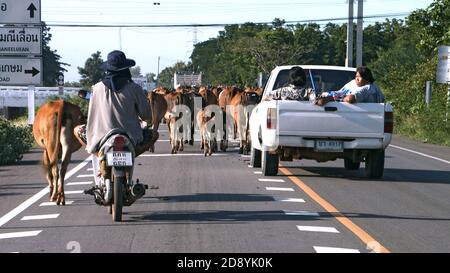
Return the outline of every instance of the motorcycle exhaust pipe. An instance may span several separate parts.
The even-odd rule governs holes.
[[[134,184],[131,189],[131,192],[134,198],[137,199],[141,198],[145,193],[146,188],[145,187],[143,184]]]

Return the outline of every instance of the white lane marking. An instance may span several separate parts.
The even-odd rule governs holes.
[[[72,182],[66,183],[66,186],[77,185],[88,185],[93,183],[93,181],[85,181],[81,182]]]
[[[22,221],[31,220],[38,220],[53,219],[58,218],[60,214],[46,214],[42,215],[35,215],[25,216],[21,219]]]
[[[280,183],[281,182],[286,182],[282,179],[273,179],[259,178],[258,180],[261,182],[276,182]]]
[[[76,177],[80,178],[93,177],[94,177],[94,174],[81,174]]]
[[[74,194],[79,194],[84,193],[84,190],[77,190],[73,191],[65,191],[65,194],[69,195]]]
[[[241,157],[246,158],[250,158],[252,156],[250,155],[241,155]]]
[[[409,152],[426,157],[432,159],[448,164],[450,164],[450,161],[449,161],[436,157],[426,154],[412,150],[398,146],[390,144],[389,147],[391,147],[395,148]]]
[[[271,191],[294,191],[294,189],[293,188],[289,188],[273,187],[266,187],[266,190]]]
[[[313,246],[314,250],[318,253],[360,253],[360,251],[356,249],[341,248],[331,247]]]
[[[332,227],[328,227],[314,226],[301,226],[299,225],[297,226],[298,230],[303,231],[321,232],[335,233],[339,233],[339,232],[336,228]]]
[[[85,170],[89,171],[93,171],[93,168],[88,168]]]
[[[305,200],[301,198],[281,198],[277,197],[276,199],[275,197],[275,201],[286,202],[294,202],[305,203]]]
[[[305,211],[284,211],[285,215],[289,215],[302,216],[309,216],[318,217],[320,216],[319,213],[315,212]]]
[[[185,156],[200,156],[204,157],[204,154],[192,153],[181,153],[177,154],[142,154],[138,156],[143,157],[168,157]],[[229,154],[214,154],[213,152],[212,156],[226,156]]]
[[[43,189],[25,201],[9,212],[0,218],[0,227],[2,226],[36,202],[41,198],[49,193],[49,189],[48,186]],[[90,155],[88,158],[87,158],[82,162],[71,170],[66,174],[65,179],[69,178],[76,173],[92,160]]]
[[[254,171],[254,174],[262,174],[262,171]]]
[[[40,206],[56,206],[56,202],[44,202],[39,205]],[[66,206],[67,205],[69,205],[73,204],[74,201],[65,201]]]
[[[4,233],[0,233],[0,239],[17,238],[26,237],[37,236],[40,232],[41,234],[42,230],[35,230],[33,231],[18,232]]]

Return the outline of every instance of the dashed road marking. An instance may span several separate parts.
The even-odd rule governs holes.
[[[204,154],[196,153],[178,153],[176,154],[142,154],[138,156],[143,157],[166,157],[189,156],[204,156]],[[213,153],[212,156],[228,156],[228,154],[217,154]]]
[[[56,202],[44,202],[39,205],[40,206],[56,206]],[[66,206],[67,205],[69,205],[73,204],[74,201],[65,201]]]
[[[272,179],[262,178],[257,179],[261,182],[279,182],[277,183],[282,182],[286,182],[282,179]]]
[[[336,233],[340,233],[339,232],[336,228],[332,227],[313,226],[303,226],[297,225],[298,230],[303,231],[320,232]]]
[[[21,219],[22,221],[33,220],[38,220],[53,219],[58,218],[60,214],[45,214],[41,215],[35,215],[25,216]]]
[[[318,217],[320,216],[319,213],[315,212],[305,211],[284,211],[285,215],[300,216],[307,216]]]
[[[65,191],[65,194],[68,195],[75,194],[79,194],[84,193],[84,190],[76,190],[72,191]]]
[[[391,253],[388,249],[383,246],[364,230],[358,226],[331,204],[321,197],[313,190],[302,181],[290,171],[285,167],[280,167],[279,170],[285,175],[302,190],[322,207],[328,212],[333,215],[336,219],[360,239],[365,244],[373,243],[377,243],[379,246],[376,251],[383,253]]]
[[[0,233],[0,239],[16,238],[27,237],[37,236],[38,234],[42,232],[42,230],[35,230],[33,231],[16,232],[6,233]]]
[[[66,183],[66,186],[77,185],[88,185],[93,183],[93,181],[85,181],[81,182],[72,182]]]
[[[273,187],[266,187],[266,190],[271,191],[294,191],[294,189],[293,188],[289,188]]]
[[[275,201],[286,202],[294,202],[305,203],[305,200],[301,198],[289,198],[277,197],[276,196]]]
[[[93,177],[94,177],[94,174],[81,174],[76,177],[80,178]]]
[[[49,194],[49,190],[48,186],[47,186],[37,193],[25,201],[9,212],[0,218],[0,227],[7,223],[8,222],[22,212],[32,205],[44,196]],[[68,172],[67,173],[65,178],[67,179],[69,178],[76,173],[92,160],[90,155],[89,157],[85,159],[85,160]]]
[[[318,253],[360,253],[360,251],[356,249],[342,248],[331,247],[313,246],[314,250]]]
[[[254,171],[254,174],[262,174],[262,171]]]

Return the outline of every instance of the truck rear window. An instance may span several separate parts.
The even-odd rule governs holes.
[[[307,88],[313,88],[319,93],[326,91],[338,90],[355,77],[355,72],[353,71],[334,70],[320,69],[306,69],[305,71],[307,75]],[[288,81],[289,69],[281,70],[278,74],[273,90],[278,88],[283,87],[288,85]],[[310,75],[311,75],[314,80],[312,83]]]

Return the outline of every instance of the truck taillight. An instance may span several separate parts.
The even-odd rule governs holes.
[[[387,133],[393,133],[393,125],[394,121],[393,112],[385,112],[384,123],[384,132]]]
[[[267,111],[267,129],[276,129],[277,117],[277,113],[276,108],[268,108]]]
[[[124,151],[125,142],[125,138],[122,136],[118,136],[116,137],[115,137],[113,145],[114,147],[114,151]]]

